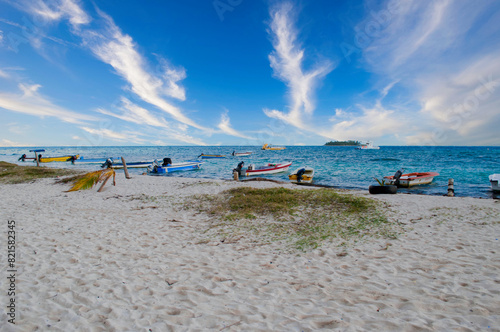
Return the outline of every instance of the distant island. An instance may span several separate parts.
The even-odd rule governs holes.
[[[347,141],[332,141],[325,143],[325,146],[358,146],[362,144],[358,141],[349,140]]]

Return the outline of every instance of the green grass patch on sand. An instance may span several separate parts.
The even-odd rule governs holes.
[[[11,184],[23,183],[30,182],[36,179],[43,178],[51,178],[59,176],[73,175],[77,174],[82,172],[73,170],[44,167],[30,166],[21,166],[14,164],[6,162],[0,161],[0,183]]]
[[[320,247],[322,243],[336,241],[340,246],[367,236],[395,238],[397,233],[382,212],[382,205],[374,200],[349,194],[340,194],[331,189],[300,189],[294,190],[282,188],[259,189],[243,187],[228,190],[216,195],[197,195],[193,200],[185,204],[185,208],[194,208],[211,216],[211,223],[207,232],[209,235],[231,239],[251,236],[256,242],[265,242],[286,241],[298,250],[306,250]]]

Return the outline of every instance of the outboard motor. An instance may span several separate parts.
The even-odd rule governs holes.
[[[239,163],[235,169],[233,169],[233,173],[235,171],[237,172],[239,176],[242,176],[246,173],[242,171],[242,170],[244,163],[243,161]]]
[[[299,182],[300,183],[304,174],[305,174],[305,168],[300,169],[297,173],[297,182]]]
[[[27,157],[26,154],[24,154],[17,160],[19,161],[23,161],[24,162]]]
[[[101,166],[101,168],[111,168],[111,167],[113,163],[113,162],[109,157]]]
[[[402,174],[402,170],[398,170],[395,174],[393,178],[392,183],[397,186],[400,184],[400,177],[401,177],[403,173]]]
[[[168,166],[172,164],[172,162],[171,158],[165,158],[164,157],[162,166]]]
[[[72,164],[74,164],[76,159],[76,156],[71,156],[68,160],[69,162],[70,160]]]

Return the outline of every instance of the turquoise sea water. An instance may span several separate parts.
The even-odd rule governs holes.
[[[455,192],[457,196],[466,196],[487,198],[496,197],[491,191],[488,175],[500,172],[500,147],[397,147],[383,146],[378,150],[357,150],[352,147],[310,146],[292,146],[282,151],[262,151],[259,146],[237,147],[225,146],[203,147],[196,146],[190,147],[155,147],[46,147],[43,156],[51,156],[79,154],[85,158],[105,158],[111,156],[123,156],[127,162],[169,158],[176,162],[194,160],[201,154],[226,154],[228,159],[206,159],[201,170],[171,173],[166,176],[224,179],[232,179],[232,170],[241,161],[258,165],[274,162],[293,161],[290,171],[302,166],[312,166],[315,170],[315,183],[337,186],[342,188],[367,189],[369,185],[377,183],[372,177],[382,178],[387,175],[393,175],[397,169],[404,168],[404,173],[432,171],[440,173],[432,184],[409,189],[400,189],[399,192],[435,195],[444,195],[447,191],[448,178],[453,178],[455,182]],[[0,160],[14,162],[24,153],[31,157],[30,148],[0,148]],[[99,169],[99,165],[72,165],[68,163],[47,163],[46,166],[55,167],[81,168],[90,170]],[[233,152],[254,151],[252,156],[234,158],[229,155]],[[278,180],[288,181],[287,173],[280,173],[266,177]],[[145,169],[131,169],[132,173],[141,174]],[[18,164],[32,164],[30,161]]]

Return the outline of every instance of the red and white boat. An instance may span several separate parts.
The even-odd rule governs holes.
[[[255,167],[253,164],[250,164],[244,172],[245,172],[245,176],[250,176],[261,175],[272,174],[287,171],[290,166],[291,166],[292,162],[287,162],[289,163],[270,163],[264,166]]]
[[[435,172],[416,172],[412,173],[402,174],[399,178],[399,183],[395,177],[396,176],[386,176],[383,178],[391,181],[391,184],[395,184],[399,187],[412,187],[410,186],[429,184],[433,181],[434,177],[439,176],[439,173]]]

